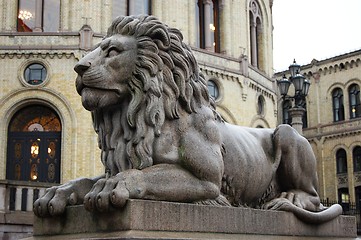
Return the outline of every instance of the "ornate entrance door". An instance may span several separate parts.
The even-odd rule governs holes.
[[[12,180],[50,182],[60,182],[60,132],[17,132],[9,134],[8,145],[8,160],[9,158],[7,169],[7,179]]]
[[[7,154],[7,179],[11,180],[30,181],[60,183],[61,135],[61,127],[59,118],[53,110],[44,106],[36,105],[37,106],[28,107],[21,110],[13,117],[9,127]]]

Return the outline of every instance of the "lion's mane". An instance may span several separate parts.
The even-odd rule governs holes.
[[[210,100],[206,83],[204,76],[200,73],[198,65],[189,47],[183,43],[183,37],[180,31],[163,24],[156,17],[140,15],[142,16],[128,16],[116,18],[108,30],[106,38],[118,34],[136,37],[137,45],[137,59],[136,66],[128,85],[131,96],[131,100],[127,106],[121,105],[110,111],[98,110],[93,112],[93,120],[95,129],[99,137],[99,144],[102,151],[102,162],[112,174],[131,168],[142,169],[153,165],[153,140],[161,134],[161,130],[165,121],[180,118],[180,111],[184,111],[190,114],[196,112],[198,108],[204,105],[210,106]]]

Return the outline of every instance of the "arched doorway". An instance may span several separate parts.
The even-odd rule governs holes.
[[[61,122],[56,112],[52,109],[43,105],[32,105],[20,109],[11,119],[8,129],[7,166],[6,178],[10,180],[59,183],[60,179],[61,135]]]

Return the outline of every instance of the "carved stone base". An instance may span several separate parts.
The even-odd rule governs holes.
[[[242,208],[206,206],[191,204],[136,200],[129,200],[124,208],[108,213],[95,213],[87,212],[82,205],[67,208],[66,212],[63,216],[54,218],[34,218],[34,239],[60,239],[64,238],[71,239],[252,239],[268,239],[272,240],[281,239],[327,239],[334,237],[333,239],[356,239],[356,218],[348,216],[341,216],[329,222],[319,225],[306,224],[297,219],[292,213],[276,211],[270,211]]]

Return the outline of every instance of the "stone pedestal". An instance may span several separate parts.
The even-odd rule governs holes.
[[[354,217],[342,216],[323,224],[317,225],[304,223],[297,219],[293,214],[288,212],[259,210],[246,208],[221,207],[153,201],[134,200],[129,200],[124,208],[108,213],[92,213],[85,210],[82,205],[78,206],[68,207],[65,214],[61,217],[49,218],[34,218],[34,235],[32,239],[108,239],[249,239],[253,240],[260,239],[276,240],[281,239],[331,239],[356,239],[356,221]]]

